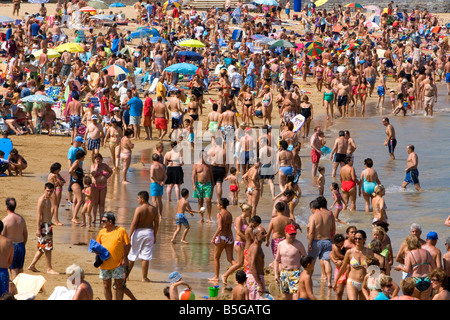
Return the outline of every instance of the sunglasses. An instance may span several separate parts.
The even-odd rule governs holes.
[[[391,284],[386,284],[385,287],[389,287],[388,288],[393,286],[393,284],[389,283]]]
[[[105,223],[109,220],[103,220],[102,218],[101,222],[104,223]]]
[[[356,238],[355,236],[354,240],[357,241],[361,240],[362,242],[363,238]]]
[[[433,282],[439,282],[440,280],[436,278],[429,279]]]

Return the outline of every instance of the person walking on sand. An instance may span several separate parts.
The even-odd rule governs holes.
[[[302,242],[295,238],[297,233],[295,225],[289,224],[285,228],[286,239],[279,243],[274,262],[274,272],[277,283],[279,283],[281,290],[284,295],[286,300],[298,300],[298,285],[301,272],[301,268],[300,261],[302,257],[307,255],[305,248],[302,243]]]
[[[0,221],[0,297],[4,294],[9,292],[10,280],[8,269],[11,264],[12,264],[14,255],[14,248],[13,241],[6,237],[1,234],[3,232],[4,226],[2,221]]]
[[[24,218],[20,214],[15,213],[16,205],[17,204],[15,198],[8,198],[5,200],[7,216],[2,219],[3,227],[4,225],[3,231],[1,231],[1,234],[8,239],[12,240],[14,247],[14,255],[13,260],[9,267],[11,274],[11,279],[14,279],[18,274],[23,272],[23,268],[26,250],[26,245],[28,238],[28,234],[26,222]]]
[[[38,249],[31,263],[27,269],[34,272],[40,272],[36,268],[36,264],[43,255],[45,255],[47,266],[47,273],[52,274],[60,274],[52,268],[53,233],[51,220],[52,218],[52,195],[54,191],[54,185],[51,183],[46,183],[44,189],[44,194],[38,199],[37,208],[37,230],[36,235],[38,238]]]
[[[166,171],[164,165],[160,161],[160,156],[156,153],[152,155],[152,160],[153,162],[150,169],[151,192],[152,202],[157,209],[161,217],[163,208],[162,199],[164,188],[164,183],[167,177]]]
[[[204,157],[207,155],[202,151],[200,155],[201,159],[199,163],[195,163],[192,170],[192,183],[194,192],[193,197],[197,199],[199,208],[203,207],[204,201],[206,202],[207,222],[210,223],[211,221],[212,201],[211,201],[213,192],[214,180],[212,170],[210,166],[206,163]],[[200,222],[204,222],[204,214],[205,213],[201,212],[201,218]]]
[[[418,166],[418,157],[416,153],[415,154],[415,149],[414,145],[411,144],[406,147],[408,155],[407,160],[407,168],[405,169],[406,173],[406,175],[404,181],[402,182],[402,186],[403,190],[406,190],[406,186],[411,183],[413,183],[417,191],[422,191],[422,188],[420,187],[419,178],[418,180],[419,172],[417,168]]]
[[[394,127],[390,124],[389,118],[385,117],[382,120],[383,125],[386,127],[386,139],[384,143],[384,145],[388,147],[389,154],[392,160],[396,160],[395,159],[394,151],[397,144],[396,136]]]
[[[142,282],[151,282],[148,278],[149,261],[152,260],[153,247],[156,241],[159,225],[159,219],[156,207],[149,203],[149,193],[146,191],[139,191],[137,199],[139,206],[135,210],[134,216],[132,221],[129,232],[131,243],[131,248],[128,254],[129,266],[128,274],[131,273],[135,262],[138,258],[142,260]]]
[[[247,282],[247,286],[249,290],[249,300],[259,300],[265,291],[264,266],[264,261],[265,255],[262,249],[262,243],[266,241],[267,233],[263,227],[259,226],[254,230],[255,237],[254,242],[250,246],[248,250],[248,263]]]
[[[181,197],[178,201],[177,206],[177,212],[175,217],[176,227],[177,227],[172,237],[171,242],[175,244],[176,243],[175,239],[180,231],[182,224],[185,228],[181,240],[182,243],[187,244],[186,237],[190,227],[189,223],[184,213],[187,210],[193,217],[193,213],[200,213],[200,211],[196,211],[191,209],[188,199],[189,195],[189,190],[184,187],[181,191]]]
[[[321,128],[318,126],[314,128],[314,132],[311,137],[310,140],[311,151],[312,171],[312,178],[316,177],[320,158],[322,154],[321,150],[322,146],[322,141],[319,136],[321,132]]]

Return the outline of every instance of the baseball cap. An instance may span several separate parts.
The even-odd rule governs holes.
[[[92,103],[91,102],[88,106],[88,108],[93,108],[96,106]]]
[[[84,144],[85,140],[80,136],[76,136],[74,140],[74,141],[79,142],[83,142]]]
[[[295,234],[297,233],[296,228],[294,225],[290,224],[285,227],[285,232],[288,234]]]
[[[438,234],[436,232],[432,231],[427,234],[427,239],[434,240],[438,240]]]
[[[169,274],[169,279],[170,283],[173,283],[179,281],[182,277],[180,273],[175,271]]]
[[[95,115],[92,115],[91,120],[98,120],[98,119],[97,115],[93,114]]]

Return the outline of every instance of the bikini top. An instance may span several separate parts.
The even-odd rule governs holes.
[[[365,258],[361,263],[359,261],[352,256],[352,259],[350,260],[350,264],[353,268],[366,267],[367,265],[366,260],[365,262]]]

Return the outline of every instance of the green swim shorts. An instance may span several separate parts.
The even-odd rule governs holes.
[[[193,197],[198,199],[211,198],[212,196],[212,186],[211,182],[204,183],[196,182],[195,183],[196,189],[193,194]]]

